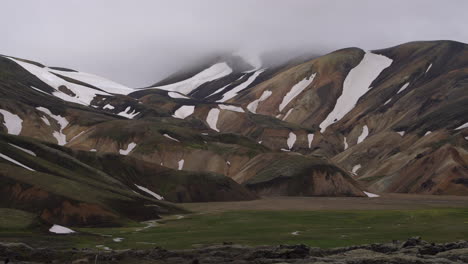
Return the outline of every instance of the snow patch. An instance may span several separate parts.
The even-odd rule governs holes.
[[[179,98],[186,99],[190,99],[190,98],[186,96],[176,92],[168,92],[168,96],[172,98]]]
[[[347,139],[348,138],[344,137],[344,149],[345,151],[348,147]]]
[[[405,131],[398,131],[397,133],[401,136],[403,137],[405,135]]]
[[[311,145],[314,138],[314,134],[311,133],[307,135],[308,141],[308,147],[311,148]]]
[[[213,93],[206,96],[204,97],[207,98],[211,96],[215,95],[222,92],[225,88],[231,85],[232,84],[228,84],[218,89],[214,92]],[[240,79],[243,75],[239,78]]]
[[[222,99],[221,99],[216,102],[224,102],[234,97],[241,91],[247,88],[250,84],[254,82],[257,77],[265,70],[263,69],[255,71],[245,82],[244,82],[230,90],[224,94],[223,95]]]
[[[423,135],[426,136],[432,133],[431,131],[428,131]]]
[[[431,69],[432,65],[432,62],[428,67],[425,72],[426,73]]]
[[[51,94],[63,100],[80,104],[85,105],[89,105],[96,95],[110,95],[106,92],[102,91],[85,86],[76,84],[65,80],[50,72],[54,70],[45,67],[43,68],[30,63],[25,62],[11,58],[8,58],[18,64],[26,70],[51,87],[56,90],[56,91]],[[59,86],[66,86],[67,89],[73,92],[75,96],[64,93],[59,90]],[[59,73],[65,76],[64,71]]]
[[[135,116],[139,114],[140,113],[135,111],[137,110],[133,110],[132,112],[131,106],[128,106],[125,110],[117,114],[117,115],[125,117],[129,119],[133,119]]]
[[[183,81],[175,83],[157,87],[150,87],[153,88],[170,91],[177,92],[187,95],[188,94],[204,83],[218,79],[228,75],[232,73],[232,69],[224,62],[215,64],[192,77]]]
[[[54,224],[49,230],[49,232],[59,234],[65,234],[76,233],[73,230],[66,227]]]
[[[290,132],[287,140],[287,144],[289,149],[293,149],[292,148],[294,145],[296,141],[296,134],[295,134],[292,132]]]
[[[392,98],[389,99],[383,104],[386,105],[391,102]]]
[[[132,142],[133,143],[129,143],[126,149],[120,149],[119,152],[121,155],[128,155],[137,145],[136,143]]]
[[[380,197],[381,196],[373,193],[372,193],[364,191],[363,192],[370,198]]]
[[[178,165],[178,170],[182,170],[184,165],[184,159],[180,159],[182,160],[179,160]]]
[[[167,134],[163,134],[163,136],[177,142],[181,142],[180,141],[174,138]]]
[[[243,113],[244,111],[241,107],[230,105],[218,104],[219,108],[223,110],[227,110],[232,111],[239,112]]]
[[[78,138],[79,137],[84,133],[87,131],[83,131],[81,132],[75,136],[71,139],[70,140],[69,142],[71,142]]]
[[[291,114],[294,109],[295,108],[290,108],[286,114],[282,119],[283,121],[287,119],[287,117]]]
[[[47,95],[52,95],[35,87],[31,86],[29,87],[39,92]]]
[[[113,238],[113,241],[116,242],[122,242],[124,238],[116,237],[118,238]]]
[[[28,150],[24,148],[18,146],[10,143],[8,143],[9,145],[14,147],[24,152],[30,154],[28,155],[37,156],[35,153],[30,150]]]
[[[62,71],[49,68],[48,67],[48,71],[55,73],[86,83],[103,90],[106,92],[114,94],[122,94],[126,95],[134,91],[134,90],[128,87],[102,77],[88,73],[82,72],[76,72]]]
[[[454,129],[456,130],[460,130],[466,128],[468,128],[468,122]]]
[[[109,104],[107,104],[102,108],[104,109],[108,109],[112,110],[116,108],[115,107]]]
[[[67,120],[63,117],[59,115],[54,115],[49,109],[42,107],[37,107],[36,109],[46,114],[50,117],[57,121],[57,122],[62,129],[66,127],[69,124]]]
[[[365,125],[362,130],[362,132],[360,136],[358,137],[357,144],[358,144],[365,140],[369,134],[369,130],[367,126],[368,125]]]
[[[357,171],[361,168],[361,164],[358,164],[354,166],[353,165],[352,172],[354,175],[357,175]]]
[[[164,197],[146,188],[142,186],[140,186],[136,184],[135,185],[136,187],[141,190],[145,192],[150,195],[159,200],[164,200]]]
[[[181,119],[184,119],[189,116],[193,114],[194,112],[195,106],[191,105],[183,105],[174,112],[173,117]]]
[[[404,84],[397,92],[397,94],[401,93],[403,91],[408,87],[410,83],[408,82]]]
[[[35,171],[35,170],[15,160],[8,156],[1,153],[0,152],[0,157],[11,162],[15,164],[31,171]]]
[[[4,115],[3,116],[3,123],[7,129],[7,133],[10,134],[14,135],[18,135],[21,133],[23,120],[17,115],[10,112],[6,110],[0,109],[0,114]]]
[[[333,110],[329,113],[327,117],[320,125],[322,134],[326,129],[327,127],[345,116],[350,111],[354,108],[360,97],[368,91],[368,88],[371,84],[380,74],[384,69],[391,65],[392,60],[384,56],[367,52],[366,52],[360,63],[349,72],[343,84],[343,91],[341,95],[338,99]]]
[[[252,112],[252,113],[256,113],[256,109],[257,109],[259,103],[266,100],[267,99],[272,95],[272,91],[268,90],[265,90],[260,97],[260,98],[253,101],[247,105],[248,110]]]
[[[292,100],[306,89],[313,81],[316,75],[316,72],[309,77],[302,80],[295,84],[290,90],[283,98],[282,102],[279,106],[279,111],[282,111]]]
[[[56,144],[64,146],[67,142],[66,140],[66,136],[63,132],[63,128],[64,129],[67,127],[69,123],[66,118],[63,117],[59,115],[56,115],[52,114],[50,110],[46,108],[42,107],[37,107],[36,109],[46,114],[57,122],[59,126],[59,131],[55,131],[54,130],[53,135],[56,139],[58,143]]]
[[[219,128],[218,130],[216,126],[217,123],[220,111],[218,108],[212,108],[209,112],[207,116],[206,121],[211,129],[215,130],[215,131],[219,132]]]
[[[295,235],[295,236],[299,235],[299,231],[295,231],[291,233],[291,235]]]
[[[42,116],[41,119],[46,125],[50,126],[50,123],[48,119],[44,116]]]

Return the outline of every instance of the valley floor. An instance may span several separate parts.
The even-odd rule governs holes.
[[[415,209],[444,208],[468,208],[468,196],[446,196],[426,195],[404,194],[384,194],[379,197],[375,198],[345,197],[288,197],[284,196],[280,197],[263,197],[262,199],[250,201],[230,202],[196,203],[190,203],[182,204],[182,206],[191,211],[196,212],[213,212],[239,210],[335,210],[392,210]]]
[[[17,225],[24,216],[16,215],[14,221],[8,219],[12,213],[0,215],[0,225],[5,225],[0,228],[0,242],[22,242],[35,247],[43,247],[69,249],[74,248],[90,248],[104,251],[112,249],[145,248],[160,247],[170,249],[196,248],[225,243],[230,243],[254,246],[260,245],[303,244],[310,246],[326,248],[402,240],[418,235],[430,242],[444,242],[468,239],[468,197],[404,195],[391,194],[377,198],[276,197],[247,202],[191,203],[181,205],[195,213],[183,215],[168,216],[160,220],[141,223],[129,223],[126,227],[112,228],[72,228],[79,233],[68,235],[56,235],[49,233],[44,227],[24,228]]]

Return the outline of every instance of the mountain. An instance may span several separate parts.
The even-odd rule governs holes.
[[[467,151],[468,94],[466,85],[467,71],[467,44],[451,41],[429,41],[408,43],[386,49],[367,52],[357,48],[339,50],[283,70],[257,85],[243,89],[238,95],[226,101],[258,114],[282,120],[290,124],[288,128],[295,136],[295,143],[290,150],[307,155],[313,154],[328,158],[353,175],[362,185],[375,192],[393,192],[466,195],[468,190]],[[286,148],[288,131],[283,134],[282,142],[271,143],[273,135],[264,136],[250,133],[242,118],[225,117],[221,114],[216,126],[218,130],[242,134],[257,140],[267,139],[261,143],[273,149]],[[294,130],[293,125],[303,130]]]
[[[98,225],[104,223],[118,225],[125,221],[138,221],[156,218],[160,215],[182,212],[172,203],[241,200],[249,200],[268,195],[313,196],[375,196],[372,192],[383,193],[387,192],[468,195],[468,45],[451,41],[429,41],[408,43],[381,50],[367,51],[357,48],[347,48],[321,56],[301,56],[274,64],[259,65],[239,55],[216,55],[188,67],[149,87],[134,89],[95,75],[58,67],[49,67],[37,62],[0,55],[0,176],[2,192],[1,207],[14,208],[34,213],[44,222],[68,225]]]

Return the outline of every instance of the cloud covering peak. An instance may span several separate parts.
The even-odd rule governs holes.
[[[445,1],[427,0],[398,0],[386,1],[364,0],[343,1],[337,0],[297,0],[293,1],[265,0],[233,0],[229,1],[209,0],[186,1],[124,0],[89,0],[73,1],[51,0],[16,0],[2,2],[3,11],[0,21],[5,26],[0,28],[2,39],[0,43],[0,53],[40,61],[47,65],[68,67],[101,75],[133,87],[145,86],[154,83],[182,67],[210,54],[228,51],[233,53],[254,54],[275,50],[286,50],[300,53],[321,54],[345,47],[355,46],[367,49],[383,48],[414,40],[449,39],[468,43],[468,32],[465,28],[467,23],[465,12],[468,8],[468,1],[458,0]]]

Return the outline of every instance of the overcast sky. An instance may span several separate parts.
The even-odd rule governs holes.
[[[462,0],[283,0],[165,0],[1,0],[0,31],[0,53],[39,61],[50,66],[61,66],[98,74],[133,87],[149,85],[202,56],[214,52],[226,50],[232,51],[239,50],[250,53],[255,53],[267,50],[286,49],[321,54],[345,47],[355,46],[367,49],[383,48],[414,40],[450,39],[468,43],[468,1]]]

